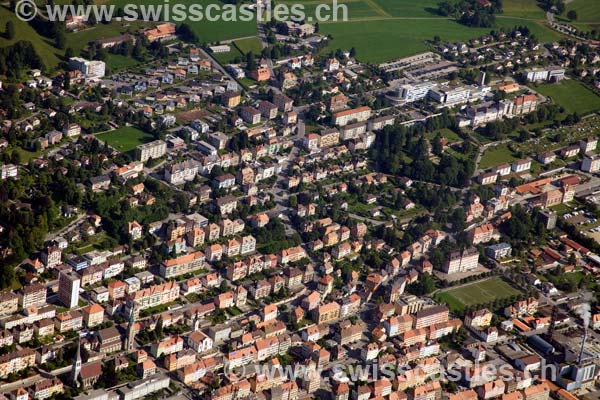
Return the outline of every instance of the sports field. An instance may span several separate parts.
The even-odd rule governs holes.
[[[112,147],[121,152],[126,153],[134,150],[138,145],[152,141],[155,138],[150,134],[133,127],[124,127],[111,131],[98,134],[97,138],[102,141],[107,143]]]
[[[435,297],[439,301],[447,304],[450,309],[455,310],[461,310],[469,306],[487,303],[499,299],[504,299],[515,295],[519,295],[522,293],[499,278],[493,278],[487,280],[470,284],[456,288],[438,292]]]
[[[554,102],[564,107],[568,113],[578,112],[581,116],[592,112],[600,110],[600,97],[577,81],[570,79],[554,84],[546,84],[540,85],[535,89],[544,96],[551,97]]]

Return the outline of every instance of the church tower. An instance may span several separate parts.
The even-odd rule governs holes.
[[[134,347],[135,343],[135,310],[136,304],[134,301],[133,304],[131,308],[127,330],[127,337],[126,350],[128,351],[132,351]]]
[[[79,380],[81,371],[82,364],[81,355],[81,344],[80,339],[78,339],[77,346],[76,354],[71,370],[71,375],[70,377],[72,385],[76,388],[80,386]]]

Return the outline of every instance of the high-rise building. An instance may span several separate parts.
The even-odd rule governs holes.
[[[81,281],[80,277],[76,272],[72,271],[61,271],[59,275],[59,286],[58,297],[61,302],[66,306],[70,308],[74,308],[78,305],[79,297],[79,292]]]
[[[157,159],[165,155],[167,150],[167,145],[165,141],[160,140],[156,140],[151,142],[139,145],[136,148],[136,157],[139,161],[144,162],[148,161],[150,159]]]

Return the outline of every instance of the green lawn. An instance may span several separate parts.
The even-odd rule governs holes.
[[[535,89],[545,96],[551,97],[554,102],[563,106],[568,113],[578,112],[581,116],[589,113],[600,110],[600,97],[577,81],[570,79],[556,84],[546,84],[540,85]]]
[[[347,9],[347,16],[349,20],[366,19],[380,17],[391,17],[388,13],[372,0],[337,0],[338,5],[343,6]],[[300,4],[304,6],[304,11],[307,16],[307,22],[317,21],[316,14],[316,8],[321,4],[325,4],[332,6],[332,0],[285,0],[280,3],[290,6],[297,4]],[[333,12],[326,9],[321,8],[320,15],[322,16],[328,15]],[[344,19],[343,9],[340,8],[337,13],[338,20]]]
[[[575,10],[578,15],[577,23],[591,25],[591,27],[597,27],[600,23],[600,3],[596,0],[573,0],[572,2],[568,2],[566,9],[567,10],[564,15],[571,10]]]
[[[526,18],[537,19],[541,20],[545,19],[545,13],[539,6],[537,0],[503,0],[503,11],[504,11],[502,15],[521,18]]]
[[[236,46],[230,45],[232,51],[225,53],[210,53],[219,63],[223,64],[230,64],[235,62],[237,57],[239,61],[244,60],[244,55],[240,52]]]
[[[67,47],[71,47],[76,55],[80,54],[81,50],[88,45],[89,42],[102,38],[106,38],[118,36],[125,33],[135,33],[144,27],[152,25],[151,24],[141,21],[126,22],[114,21],[109,24],[104,24],[100,23],[92,27],[84,29],[80,31],[67,34]]]
[[[97,135],[98,139],[109,144],[112,147],[123,153],[133,151],[138,145],[152,141],[155,138],[150,134],[133,127],[123,127],[116,130],[101,133]]]
[[[439,16],[437,12],[439,0],[423,0],[419,1],[403,0],[373,0],[377,4],[389,14],[395,17],[418,17],[422,18]]]
[[[118,54],[108,54],[108,55],[105,61],[110,73],[114,73],[114,72],[140,64],[141,63],[132,57],[128,57]]]
[[[223,18],[218,21],[209,21],[203,17],[200,21],[187,20],[186,23],[190,25],[199,38],[200,42],[208,42],[206,43],[245,37],[257,35],[257,27],[255,19],[248,21],[243,21],[239,20],[232,22],[230,18],[228,21],[223,20],[231,17],[224,14]],[[189,5],[195,4],[202,7],[202,16],[204,16],[204,11],[209,4],[216,4],[222,6],[224,3],[218,0],[175,0],[168,3],[171,9],[177,4]],[[128,0],[109,0],[108,3],[123,7],[131,2]],[[147,0],[142,3],[147,6],[150,5],[163,5],[167,3],[163,0]],[[212,15],[218,15],[216,11],[212,11]],[[170,21],[178,24],[181,22],[175,21]],[[245,17],[240,14],[240,18]],[[195,15],[198,10],[194,11]]]
[[[490,149],[485,152],[482,157],[480,163],[479,168],[484,169],[502,164],[511,162],[517,160],[517,158],[510,150],[506,144],[503,144]]]
[[[325,23],[320,24],[320,32],[332,35],[333,39],[329,46],[330,51],[339,48],[345,49],[356,48],[357,56],[362,62],[380,63],[430,50],[426,42],[437,35],[441,37],[443,41],[464,41],[489,32],[489,29],[468,28],[454,21],[440,18],[421,20],[384,19],[376,21]]]
[[[251,51],[256,55],[260,55],[262,48],[262,44],[261,40],[257,37],[253,37],[249,38],[241,39],[233,41],[229,44],[232,51],[225,53],[211,53],[212,56],[220,63],[224,65],[229,64],[235,63],[236,59],[240,61],[245,59],[245,54]]]
[[[53,47],[53,42],[49,39],[45,38],[37,33],[28,23],[20,20],[4,6],[0,6],[0,31],[4,34],[5,25],[9,20],[13,22],[15,29],[15,37],[11,40],[6,39],[4,35],[0,35],[0,47],[8,46],[18,41],[30,41],[47,69],[55,69],[64,53],[63,51]]]
[[[445,128],[438,131],[431,132],[425,135],[429,140],[433,139],[437,136],[438,132],[442,137],[446,139],[451,143],[461,142],[463,139],[459,136],[453,131],[447,128]]]
[[[499,299],[504,299],[515,295],[519,295],[522,293],[511,286],[500,278],[494,278],[487,280],[470,284],[456,288],[439,292],[435,295],[436,300],[447,304],[450,309],[454,311],[462,310],[466,307],[474,305],[482,304]]]
[[[515,27],[524,25],[528,27],[531,33],[540,41],[544,43],[557,41],[563,37],[545,25],[545,19],[535,20],[529,20],[511,16],[499,15],[496,19],[496,27],[502,27],[506,29],[511,29]]]
[[[238,48],[241,53],[245,54],[251,51],[256,55],[260,54],[262,50],[262,41],[257,37],[252,37],[254,38],[249,38],[237,40],[232,43]]]

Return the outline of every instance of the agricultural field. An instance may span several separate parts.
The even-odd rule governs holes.
[[[123,153],[132,152],[138,145],[152,141],[155,138],[150,134],[133,127],[123,127],[118,129],[98,134],[97,138],[102,141],[108,143],[110,146]]]
[[[545,13],[542,8],[538,6],[538,0],[503,0],[503,16],[507,16],[521,18],[545,20]]]
[[[320,31],[333,37],[330,49],[347,49],[354,47],[357,51],[357,56],[362,62],[380,63],[426,51],[430,49],[428,42],[435,36],[439,36],[442,41],[464,41],[490,32],[490,28],[471,28],[464,26],[449,18],[437,14],[438,0],[425,0],[418,2],[410,0],[346,0],[345,4],[349,6],[349,22],[320,22]],[[557,40],[561,37],[545,25],[545,14],[537,5],[536,0],[506,0],[504,7],[504,13],[497,16],[496,26],[509,29],[522,25],[528,26],[531,32],[542,41],[548,42]],[[328,3],[324,0],[310,0],[306,2],[316,6],[317,2]],[[368,13],[363,9],[366,4],[373,11]]]
[[[600,110],[600,97],[583,85],[577,81],[569,79],[556,84],[545,84],[537,86],[535,89],[544,96],[551,97],[554,102],[564,107],[567,113],[577,112],[581,115],[583,115]]]
[[[487,303],[496,300],[506,299],[512,296],[517,296],[522,293],[511,286],[500,278],[494,278],[483,281],[477,282],[459,287],[438,292],[435,296],[438,301],[446,303],[451,310],[458,311],[470,306]]]
[[[357,22],[324,23],[320,24],[320,31],[325,34],[330,34],[333,38],[330,49],[340,48],[345,49],[355,48],[359,59],[364,62],[380,63],[430,50],[427,42],[437,35],[441,37],[443,41],[463,41],[489,32],[489,29],[468,28],[450,20],[438,18],[434,18],[430,20],[408,19],[386,19]]]
[[[600,26],[600,5],[597,0],[574,0],[567,3],[565,15],[568,11],[573,10],[577,11],[578,16],[577,23],[580,25],[587,25],[587,29],[598,29]],[[583,26],[582,29],[585,30]]]
[[[346,7],[348,11],[347,16],[349,20],[363,20],[380,17],[391,17],[372,0],[341,0],[337,3]],[[332,5],[332,0],[285,0],[281,2],[291,7],[292,6],[298,4],[304,5],[304,12],[307,17],[307,21],[316,21],[316,8],[321,4]],[[340,7],[338,14],[338,20],[343,19],[343,14]],[[330,10],[322,9],[321,12],[322,15],[329,14]]]
[[[441,17],[437,12],[439,0],[433,0],[410,1],[404,0],[372,0],[377,4],[387,13],[394,17],[407,17],[418,18]]]

